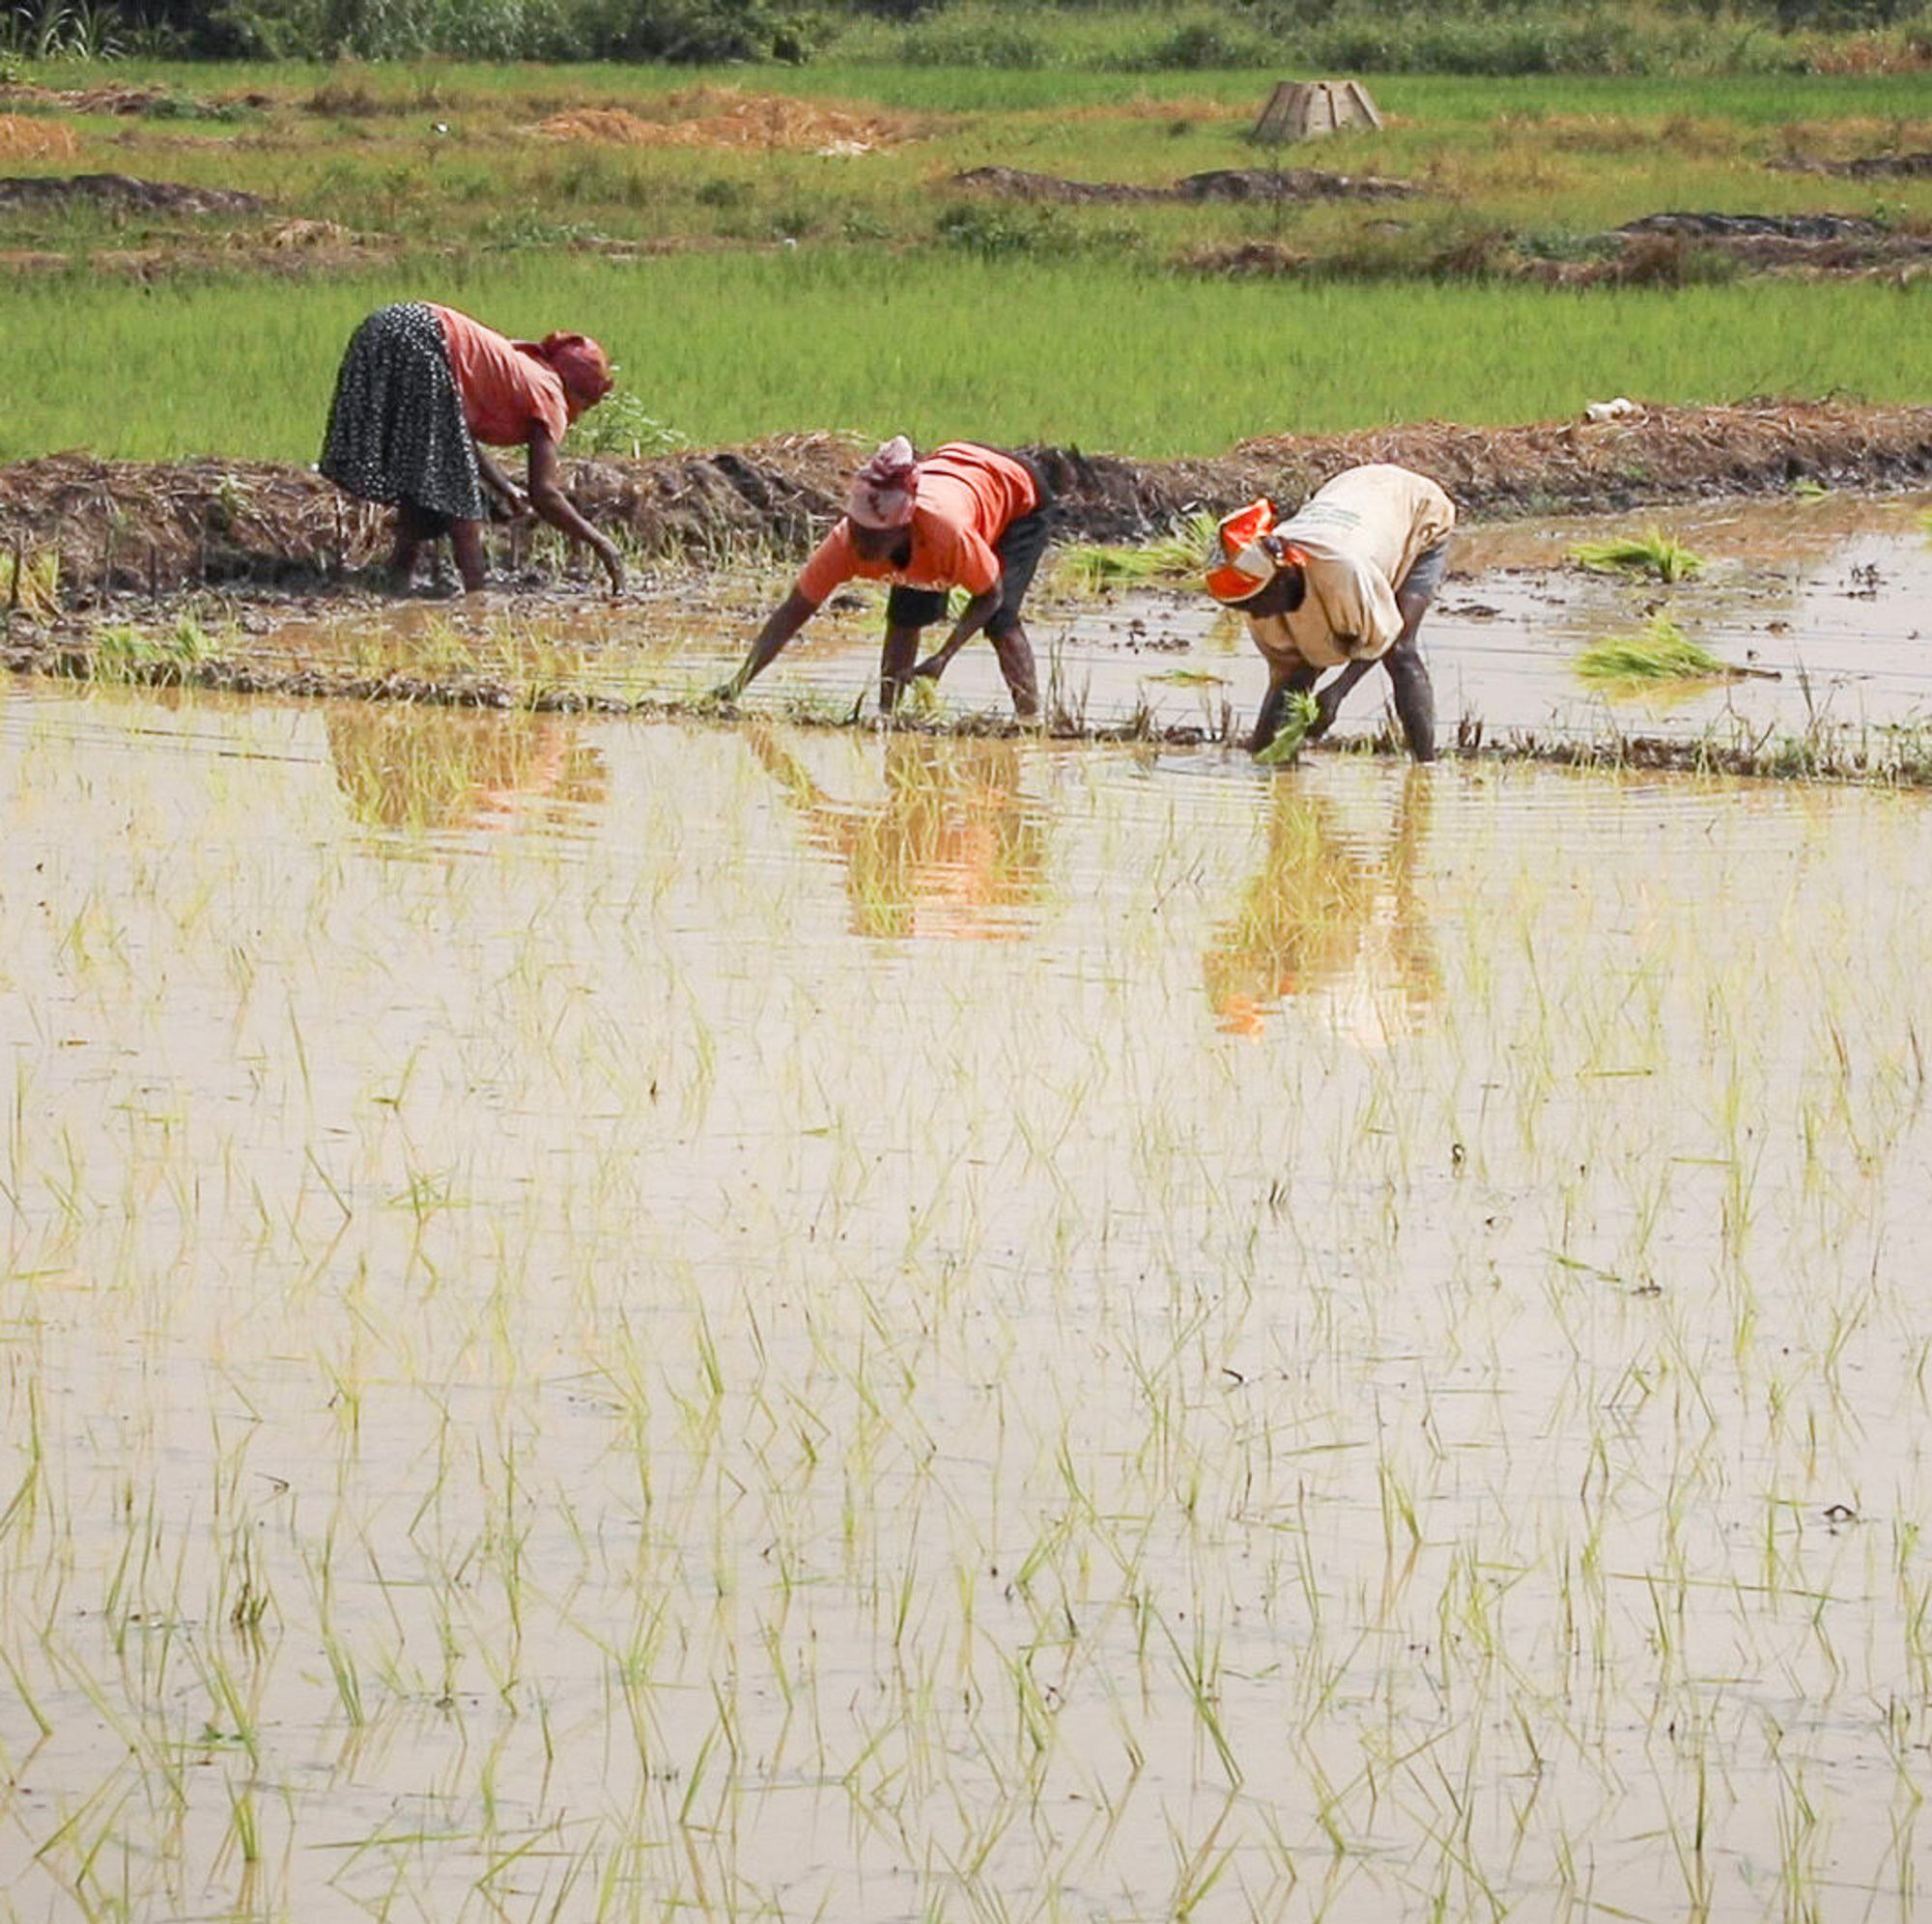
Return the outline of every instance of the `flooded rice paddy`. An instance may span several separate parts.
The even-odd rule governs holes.
[[[1926,523],[1932,496],[1828,496],[1471,527],[1456,537],[1448,580],[1423,630],[1445,736],[1478,725],[1485,741],[1602,742],[1632,736],[1747,742],[1808,730],[1873,731],[1932,725],[1932,544]],[[573,596],[530,608],[527,597],[311,608],[292,621],[285,608],[250,608],[242,652],[273,667],[414,675],[481,672],[516,689],[568,688],[618,702],[694,699],[730,672],[784,579],[781,574],[696,591],[689,582],[648,583],[628,603]],[[1264,669],[1238,618],[1215,609],[1191,583],[1084,596],[1049,573],[1029,621],[1050,712],[1063,726],[1246,729],[1264,689]],[[848,591],[836,597],[753,689],[747,706],[772,713],[792,701],[831,717],[869,703],[878,647],[878,594]],[[1604,691],[1577,678],[1576,657],[1594,641],[1641,629],[1659,611],[1748,679]],[[1671,585],[1583,572],[1572,555],[1588,539],[1662,524],[1707,560],[1696,579]],[[989,648],[970,647],[949,671],[932,717],[940,722],[1011,711]],[[1373,676],[1344,708],[1335,738],[1366,737],[1384,727],[1382,676]]]
[[[1932,1736],[1932,1340],[1925,1313],[1931,807],[1913,795],[1323,758],[1271,779],[1237,755],[152,695],[22,681],[0,691],[0,1888],[22,1918],[1909,1918],[1919,1901]]]

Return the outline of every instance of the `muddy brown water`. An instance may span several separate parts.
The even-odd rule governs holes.
[[[1932,804],[1906,794],[1321,758],[1271,779],[1236,755],[149,694],[18,679],[0,686],[0,1868],[13,1916],[1326,1917],[1912,1915],[1932,1763],[1932,1432],[1923,1297]],[[1845,566],[1899,565],[1903,528],[1833,530],[1825,503],[1733,561],[1787,557],[1780,602],[1713,584],[1729,620],[1870,618]],[[1436,674],[1482,665],[1538,725],[1575,695],[1528,591],[1494,617],[1444,616]],[[1094,613],[1074,640],[1108,701],[1135,700],[1149,667]],[[1560,531],[1481,537],[1485,584],[1538,562]],[[787,671],[850,685],[867,653],[856,635]]]

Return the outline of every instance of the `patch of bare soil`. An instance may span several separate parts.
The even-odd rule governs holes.
[[[245,214],[263,212],[269,204],[258,196],[243,191],[144,180],[125,175],[108,173],[71,176],[0,177],[0,209],[37,210],[84,206],[181,215]]]
[[[991,164],[952,175],[950,185],[1007,198],[1075,205],[1208,201],[1258,202],[1296,199],[1386,199],[1412,196],[1423,191],[1412,183],[1371,176],[1353,176],[1301,168],[1220,169],[1188,176],[1167,185],[1080,181]]]
[[[1348,466],[1392,460],[1436,477],[1469,516],[1609,510],[1669,500],[1785,490],[1801,479],[1841,488],[1920,484],[1932,475],[1932,408],[1881,409],[1838,404],[1768,402],[1728,408],[1642,410],[1623,420],[1485,428],[1428,422],[1330,437],[1281,437],[1247,441],[1220,459],[1141,462],[1059,446],[1033,449],[1055,486],[1062,534],[1072,539],[1124,542],[1161,531],[1196,509],[1225,510],[1264,492],[1292,504]],[[71,452],[0,467],[0,553],[57,554],[67,599],[82,603],[108,591],[162,594],[211,581],[289,581],[311,589],[380,560],[386,543],[385,516],[301,468],[263,464],[103,462]],[[566,463],[571,497],[595,523],[624,532],[641,552],[701,563],[724,551],[798,555],[838,511],[846,479],[865,450],[838,436],[781,437],[738,448],[637,461],[610,458]]]
[[[1932,233],[1891,228],[1870,219],[1828,213],[1778,215],[1674,212],[1652,214],[1624,224],[1614,234],[1626,243],[1641,244],[1659,239],[1689,243],[1719,252],[1754,269],[1800,268],[1835,270],[1880,268],[1932,259]]]
[[[1309,254],[1273,241],[1246,241],[1223,244],[1208,243],[1185,250],[1178,259],[1181,267],[1203,272],[1236,278],[1262,278],[1299,274],[1310,269],[1314,262]]]
[[[0,108],[19,107],[34,110],[56,110],[75,113],[171,118],[222,115],[238,108],[263,109],[274,104],[270,96],[253,92],[204,100],[163,88],[128,86],[67,90],[50,89],[28,83],[0,87]]]
[[[666,97],[663,115],[650,119],[623,107],[582,106],[554,114],[526,130],[545,139],[614,146],[700,148],[750,151],[779,150],[825,155],[857,155],[895,145],[910,137],[910,124],[891,114],[779,96],[750,95],[727,89],[698,88]]]
[[[1771,160],[1768,164],[1777,171],[1808,173],[1859,180],[1925,178],[1932,177],[1932,152],[1884,154],[1848,159],[1838,159],[1794,155]]]

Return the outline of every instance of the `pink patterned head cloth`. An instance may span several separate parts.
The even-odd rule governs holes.
[[[856,524],[878,529],[905,527],[913,519],[917,479],[914,448],[909,439],[901,434],[882,444],[853,477],[844,509],[849,520]]]

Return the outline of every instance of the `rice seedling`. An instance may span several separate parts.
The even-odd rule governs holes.
[[[1320,719],[1320,705],[1313,693],[1293,693],[1289,695],[1283,705],[1281,722],[1270,741],[1256,754],[1255,759],[1261,765],[1274,767],[1291,765],[1296,760],[1311,729]]]
[[[1572,550],[1573,559],[1590,572],[1644,575],[1669,584],[1692,578],[1703,570],[1705,560],[1665,531],[1653,525],[1639,535],[1611,537],[1581,544]]]
[[[1688,637],[1666,613],[1659,611],[1636,633],[1606,637],[1579,652],[1573,665],[1583,680],[1605,685],[1619,684],[1635,687],[1732,677],[1741,672]]]
[[[1055,552],[1055,568],[1082,591],[1090,593],[1157,581],[1188,580],[1199,575],[1212,547],[1216,528],[1216,517],[1205,512],[1194,514],[1156,540],[1132,546],[1068,542]]]

